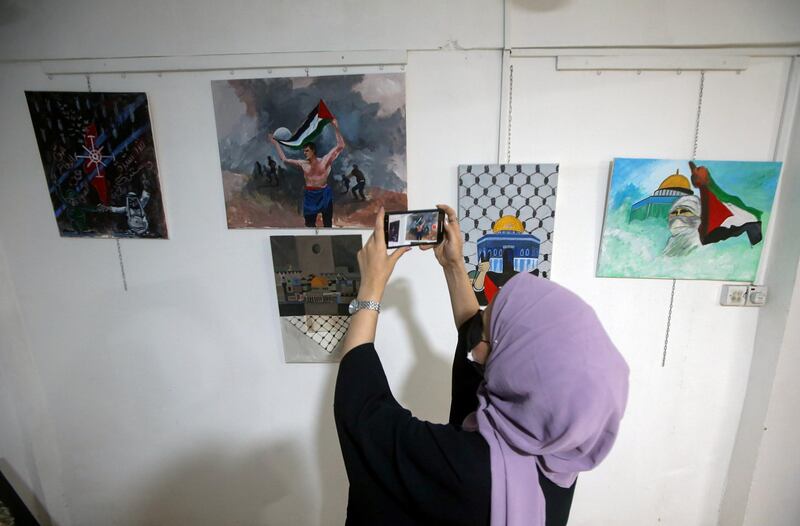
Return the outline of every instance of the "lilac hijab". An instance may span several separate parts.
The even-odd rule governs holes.
[[[551,281],[522,273],[508,281],[494,300],[489,328],[492,350],[486,363],[484,381],[478,389],[479,408],[465,419],[464,429],[480,432],[490,447],[492,487],[491,495],[491,526],[545,526],[545,502],[537,474],[537,464],[546,477],[561,487],[571,487],[580,471],[591,470],[606,457],[614,443],[627,401],[629,368],[605,332],[593,309],[575,294]]]

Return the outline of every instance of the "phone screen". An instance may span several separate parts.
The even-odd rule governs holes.
[[[444,214],[440,209],[430,209],[428,210],[421,210],[398,212],[387,212],[384,221],[384,229],[388,248],[392,248],[415,245],[434,244],[441,242],[442,236],[442,225]]]

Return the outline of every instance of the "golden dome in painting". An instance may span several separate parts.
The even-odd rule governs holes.
[[[664,179],[658,188],[658,190],[671,189],[676,189],[685,190],[691,193],[692,191],[688,178],[681,174],[676,169],[676,172]]]
[[[524,233],[524,223],[514,216],[507,215],[501,217],[493,223],[492,230],[494,232],[511,231],[519,233]]]
[[[320,288],[325,288],[329,286],[329,280],[322,276],[316,276],[311,279],[310,283],[311,289]]]

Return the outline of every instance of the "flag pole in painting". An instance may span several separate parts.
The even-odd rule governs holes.
[[[739,197],[728,194],[715,183],[706,167],[697,165],[690,161],[691,177],[693,185],[700,190],[700,195],[702,207],[701,222],[699,230],[701,243],[705,245],[717,242],[746,233],[751,244],[756,246],[762,239],[761,211],[752,207],[747,206]]]
[[[334,117],[322,99],[319,104],[311,111],[305,121],[289,139],[283,140],[275,139],[281,144],[289,148],[296,149],[301,149],[307,144],[315,139],[322,131],[326,125],[332,121]]]

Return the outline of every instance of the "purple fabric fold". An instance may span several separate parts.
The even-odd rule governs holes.
[[[593,309],[574,293],[551,281],[523,272],[507,282],[493,302],[489,330],[492,349],[486,364],[484,381],[478,389],[478,409],[464,420],[464,428],[480,432],[490,447],[492,485],[491,526],[545,526],[545,500],[539,484],[537,465],[546,477],[561,487],[571,487],[579,472],[593,469],[606,457],[615,441],[627,402],[629,368],[603,328]]]

